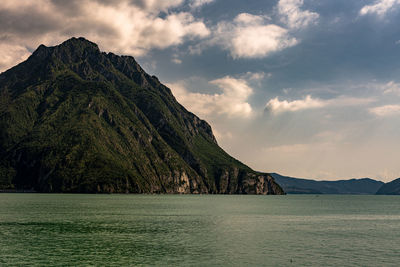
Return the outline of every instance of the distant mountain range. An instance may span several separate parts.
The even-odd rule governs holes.
[[[381,187],[385,187],[387,185],[380,181],[377,181],[369,178],[357,179],[344,180],[332,181],[320,181],[283,176],[276,173],[271,173],[272,177],[274,177],[275,181],[284,189],[286,193],[291,194],[375,194]],[[400,179],[398,179],[398,185],[397,189],[400,190]]]
[[[82,38],[73,38],[53,47],[41,46],[24,62],[0,74],[0,190],[34,190],[42,192],[137,193],[208,193],[231,194],[284,194],[283,190],[269,174],[257,172],[232,157],[219,147],[209,124],[184,108],[177,102],[170,89],[163,85],[157,78],[146,73],[133,57],[101,52],[96,44]]]
[[[400,178],[397,179],[383,185],[376,193],[378,195],[400,195]]]

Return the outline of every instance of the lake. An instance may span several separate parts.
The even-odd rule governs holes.
[[[111,195],[59,194],[0,194],[0,265],[59,266],[95,265],[108,266],[297,266],[398,266],[400,261],[400,197],[394,196],[311,195],[261,196],[237,195]]]

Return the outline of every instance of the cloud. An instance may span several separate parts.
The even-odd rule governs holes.
[[[339,96],[339,97],[327,100],[325,100],[326,106],[335,107],[357,106],[367,105],[369,104],[377,101],[376,98],[372,97],[364,97],[366,98],[360,97],[359,97]]]
[[[385,106],[380,106],[372,108],[369,109],[369,112],[377,116],[382,117],[397,115],[399,115],[400,113],[400,105],[383,105]]]
[[[317,21],[319,14],[306,10],[302,10],[303,0],[280,0],[276,7],[281,20],[285,24],[285,28],[270,22],[272,18],[264,14],[260,15],[256,15],[247,13],[240,13],[231,21],[221,21],[211,29],[212,33],[211,38],[206,41],[189,48],[192,54],[200,54],[205,47],[216,45],[221,47],[225,50],[229,51],[231,56],[235,59],[242,58],[263,58],[280,51],[298,44],[299,42],[292,34],[293,30],[303,29]]]
[[[289,101],[286,100],[280,101],[278,97],[275,98],[268,101],[265,107],[265,111],[269,112],[273,114],[279,114],[285,112],[294,112],[304,110],[321,108],[328,107],[335,107],[354,106],[365,105],[371,103],[376,100],[372,98],[358,98],[342,96],[333,99],[325,100],[313,98],[309,94],[304,98],[299,100]]]
[[[239,118],[248,118],[252,116],[253,112],[251,105],[247,102],[249,97],[253,94],[253,89],[248,84],[246,80],[234,78],[226,75],[225,77],[211,81],[210,84],[214,85],[221,89],[222,93],[211,94],[195,93],[186,90],[184,82],[171,83],[167,84],[171,89],[178,101],[190,110],[201,117],[209,119],[211,116],[220,115]]]
[[[228,114],[235,116],[239,116],[248,117],[251,115],[252,111],[250,104],[246,102],[249,96],[253,94],[252,88],[248,86],[246,80],[233,78],[227,75],[226,77],[219,79],[214,80],[209,83],[219,86],[218,87],[223,90],[223,94],[219,95],[221,99],[219,101],[222,112]]]
[[[303,0],[281,0],[278,4],[280,14],[287,23],[288,29],[270,22],[271,18],[266,15],[256,15],[245,13],[240,13],[231,21],[221,21],[214,26],[208,27],[201,18],[196,18],[189,12],[182,11],[182,6],[187,5],[192,11],[216,0],[90,0],[83,1],[41,0],[34,1],[22,0],[2,0],[0,4],[0,39],[3,44],[9,46],[21,46],[25,49],[14,50],[14,55],[16,59],[12,64],[16,64],[20,58],[25,56],[25,50],[33,51],[40,44],[55,45],[73,36],[83,36],[99,44],[101,49],[120,54],[127,54],[135,56],[146,55],[151,49],[163,49],[173,46],[178,46],[188,41],[197,40],[199,45],[191,48],[192,53],[200,53],[204,47],[215,45],[219,46],[228,51],[233,58],[262,58],[295,45],[299,42],[290,32],[292,28],[305,27],[317,19],[319,14],[305,10],[301,10]],[[0,57],[5,58],[7,51],[0,51]],[[2,64],[3,67],[11,64]]]
[[[383,16],[388,12],[393,9],[396,5],[400,4],[400,0],[376,0],[374,4],[370,5],[366,5],[361,8],[359,12],[360,15],[374,14],[382,17]]]
[[[102,49],[117,53],[137,56],[146,54],[150,50],[156,48],[161,49],[182,44],[188,40],[200,39],[208,36],[210,31],[201,19],[196,19],[190,12],[175,12],[173,9],[183,4],[184,0],[152,0],[148,1],[140,0],[125,0],[107,1],[93,0],[81,1],[39,0],[35,1],[19,0],[2,0],[0,4],[0,39],[3,45],[11,46],[16,45],[23,45],[27,49],[33,49],[42,43],[46,45],[55,45],[73,36],[83,36],[99,44]],[[19,53],[14,55],[16,59],[12,64],[16,64],[25,53],[24,49],[18,49]],[[0,58],[5,58],[7,51],[1,50]]]
[[[395,94],[400,95],[400,84],[393,81],[390,81],[382,86],[383,92],[385,94]]]
[[[265,78],[269,78],[273,75],[271,73],[259,72],[247,72],[243,76],[242,75],[243,79],[251,81],[260,81],[264,79]]]
[[[6,70],[10,68],[15,65],[16,62],[21,62],[25,60],[29,57],[31,53],[28,51],[26,47],[20,46],[18,45],[0,44],[0,73],[2,69],[3,70]]]
[[[266,105],[266,110],[271,112],[275,114],[289,111],[292,112],[301,110],[319,108],[324,106],[327,104],[323,101],[318,99],[314,99],[309,95],[304,98],[305,99],[299,100],[289,101],[285,100],[281,101],[277,97],[273,99],[269,100],[269,101]]]
[[[190,6],[192,9],[196,9],[202,7],[204,5],[209,4],[215,1],[216,0],[192,0],[191,4],[190,2]]]
[[[214,128],[213,129],[213,133],[217,140],[229,140],[233,139],[233,134],[231,132],[227,131],[221,131],[221,132]]]
[[[178,58],[172,58],[172,62],[176,64],[182,64],[182,60]]]
[[[224,21],[217,24],[217,25],[213,30],[213,37],[209,44],[216,44],[229,51],[233,58],[260,58],[265,57],[274,52],[277,52],[289,47],[296,45],[299,42],[294,38],[290,36],[288,30],[274,24],[269,24],[266,17],[245,13],[241,13],[231,22]]]
[[[297,144],[281,145],[263,148],[263,152],[271,153],[288,154],[302,154],[313,153],[322,151],[333,150],[334,148],[334,144],[329,142],[325,142],[321,143],[322,142],[318,142],[314,143],[307,143],[305,144],[301,143]]]
[[[286,24],[289,28],[293,29],[297,29],[304,28],[311,24],[316,23],[320,15],[317,13],[306,10],[300,10],[303,5],[303,0],[280,0],[277,5],[278,12],[281,16],[281,21]]]
[[[146,10],[150,12],[157,13],[161,11],[165,12],[172,8],[177,7],[183,4],[185,0],[131,0],[130,4]],[[122,2],[125,0],[116,0],[118,1],[112,0],[97,0],[95,1],[102,3],[107,2],[110,4],[108,5],[114,4],[117,2]],[[62,0],[57,0],[60,1],[64,1]]]

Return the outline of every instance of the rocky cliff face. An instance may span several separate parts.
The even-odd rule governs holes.
[[[28,60],[0,75],[0,188],[31,189],[46,192],[114,192],[159,193],[283,194],[282,190],[269,175],[256,172],[230,156],[219,147],[209,124],[188,111],[176,101],[169,88],[160,83],[156,77],[148,75],[132,57],[122,56],[101,52],[95,44],[82,38],[73,38],[55,47],[40,46]]]

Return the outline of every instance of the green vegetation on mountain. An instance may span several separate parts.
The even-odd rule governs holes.
[[[283,194],[282,190],[268,174],[258,173],[231,157],[219,147],[208,124],[187,110],[176,101],[169,88],[161,84],[156,77],[146,74],[133,58],[101,52],[95,44],[82,38],[73,38],[55,47],[40,46],[26,61],[0,75],[0,189],[28,190],[32,189],[43,192],[123,192],[146,193],[224,193]]]

